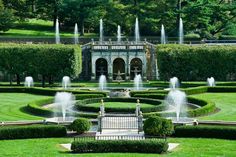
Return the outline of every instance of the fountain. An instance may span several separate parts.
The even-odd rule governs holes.
[[[55,36],[56,44],[60,44],[60,39],[59,26],[59,22],[57,18],[56,21],[56,33],[55,31],[56,35]]]
[[[72,113],[72,109],[74,105],[75,101],[75,98],[73,94],[65,92],[57,92],[55,97],[55,101],[54,101],[56,109],[61,111],[62,117],[54,117],[59,121],[60,121],[64,122],[70,120],[68,119],[72,119],[71,115]],[[69,115],[71,116],[68,116]]]
[[[209,77],[211,78],[207,78],[207,82],[208,86],[213,87],[217,85],[215,85],[215,81],[214,77]]]
[[[121,29],[120,25],[118,25],[117,34],[117,42],[120,43],[121,43]]]
[[[74,32],[74,44],[78,44],[79,42],[78,28],[77,22],[75,25]]]
[[[99,78],[99,89],[101,90],[105,90],[106,89],[107,79],[106,81],[106,76],[105,75],[101,75]]]
[[[179,81],[177,77],[174,77],[170,79],[170,89],[175,89],[179,87]]]
[[[34,86],[33,79],[31,76],[27,76],[29,77],[25,77],[25,84],[24,82],[25,87],[33,87]]]
[[[104,39],[102,38],[104,38],[103,35],[103,21],[104,20],[100,19],[100,43],[102,43]]]
[[[141,90],[142,88],[142,78],[140,74],[139,74],[135,76],[134,81],[134,86],[135,90]]]
[[[62,85],[63,89],[68,89],[69,88],[71,84],[70,77],[68,76],[64,76],[62,80]]]
[[[166,44],[166,40],[165,31],[164,25],[162,25],[161,32],[161,44]]]
[[[138,18],[136,18],[135,27],[135,40],[136,44],[140,42],[140,36],[139,27],[139,23]]]
[[[179,44],[183,44],[184,42],[184,37],[183,26],[183,22],[181,17],[179,20]]]
[[[168,106],[169,110],[173,110],[176,114],[176,117],[171,117],[172,121],[179,122],[184,120],[186,118],[181,118],[181,119],[180,121],[180,116],[182,117],[186,117],[186,106],[187,104],[186,95],[185,93],[181,91],[176,89],[172,89],[168,94],[165,100],[165,101]]]

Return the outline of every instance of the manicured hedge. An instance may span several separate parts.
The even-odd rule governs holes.
[[[82,66],[81,57],[81,50],[80,46],[73,45],[60,45],[38,44],[12,44],[6,43],[8,44],[0,44],[0,71],[6,72],[12,75],[17,75],[18,82],[24,78],[25,74],[30,75],[34,74],[35,78],[39,75],[41,75],[44,82],[46,78],[50,78],[52,77],[60,79],[65,75],[70,76],[78,76],[81,71]],[[9,78],[12,80],[12,77]]]
[[[224,86],[218,86],[214,87],[208,87],[208,91],[206,92],[210,92],[217,93],[217,92],[222,93],[226,92],[227,93],[232,92],[236,92],[236,87]]]
[[[175,129],[175,133],[172,135],[175,137],[185,137],[202,138],[214,138],[225,139],[229,139],[236,140],[236,127],[220,126],[208,126],[200,125],[198,126],[177,126]]]
[[[78,118],[77,120],[76,118],[70,126],[70,129],[75,131],[79,134],[81,134],[85,132],[89,131],[90,128],[92,124],[88,119],[84,118]]]
[[[0,127],[0,140],[9,139],[19,139],[36,138],[41,138],[58,137],[62,137],[66,136],[66,129],[64,126],[54,125],[32,125],[28,126],[4,126]]]
[[[193,80],[196,81],[206,81],[207,78],[212,76],[217,80],[223,81],[226,80],[236,80],[236,46],[206,46],[200,45],[202,46],[180,45],[157,45],[157,61],[161,80],[167,80],[174,76],[178,77],[182,81],[186,80],[189,81]]]
[[[0,87],[0,93],[28,93],[38,95],[55,96],[56,93],[59,92],[68,92],[72,93],[76,95],[82,94],[86,94],[88,95],[92,94],[99,95],[96,97],[103,97],[107,96],[107,94],[106,92],[92,91],[75,90],[64,90],[60,89],[44,88],[35,87],[33,88],[17,87]],[[81,99],[83,99],[82,97]],[[79,96],[78,97],[79,99]]]
[[[215,111],[216,109],[216,107],[214,103],[209,101],[203,100],[198,98],[188,97],[188,102],[191,103],[201,106],[201,108],[199,108],[187,111],[187,115],[190,117],[195,117],[209,114]],[[138,94],[134,95],[137,97],[144,98],[161,99],[164,100],[166,96],[167,95],[159,94],[153,94],[147,93],[149,94]],[[144,117],[149,117],[154,115],[161,116],[175,116],[175,113],[162,113],[152,112],[150,113],[144,113]]]
[[[106,102],[131,102],[135,103],[136,102],[138,98],[103,98],[105,105],[105,111],[108,112],[116,112],[131,113],[135,111],[135,108],[129,108],[120,106],[120,107],[115,108],[107,106],[106,107]],[[100,108],[98,107],[91,106],[88,104],[94,103],[98,103],[102,100],[100,99],[86,99],[84,100],[78,101],[76,105],[77,110],[82,111],[95,112],[99,112],[100,110]],[[161,111],[165,109],[165,106],[160,104],[162,103],[161,102],[157,100],[151,99],[140,99],[141,103],[146,103],[154,106],[150,107],[142,107],[142,104],[141,107],[141,111],[144,113],[152,112]]]
[[[101,153],[116,152],[129,153],[127,152],[134,153],[162,153],[166,152],[168,148],[168,144],[166,141],[154,140],[132,140],[134,141],[128,140],[83,140],[79,140],[77,141],[72,143],[72,144],[71,148],[74,153],[92,153],[90,152],[97,153]]]

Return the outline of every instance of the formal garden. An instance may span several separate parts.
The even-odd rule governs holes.
[[[184,0],[162,1],[150,0],[146,1],[106,0],[53,0],[22,0],[18,1],[10,0],[0,0],[0,145],[1,149],[0,156],[37,156],[56,157],[60,156],[103,157],[119,157],[123,156],[132,157],[154,156],[175,157],[197,157],[236,156],[236,30],[236,3],[232,1],[207,1],[203,0],[189,1]]]

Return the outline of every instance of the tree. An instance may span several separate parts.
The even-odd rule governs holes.
[[[7,31],[12,27],[15,20],[15,19],[11,10],[5,8],[2,2],[2,0],[0,0],[0,31],[4,31],[3,32]]]

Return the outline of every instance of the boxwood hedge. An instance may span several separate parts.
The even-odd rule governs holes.
[[[36,138],[41,138],[58,137],[62,137],[66,136],[66,129],[64,126],[56,125],[31,125],[29,126],[4,126],[0,127],[0,138],[1,140],[8,139],[19,139]]]
[[[206,46],[200,45],[202,46],[180,45],[157,45],[157,61],[161,80],[167,80],[174,76],[178,77],[182,81],[186,80],[189,81],[193,80],[196,81],[206,81],[207,78],[212,76],[217,80],[222,80],[220,81],[228,80],[226,81],[232,80],[236,80],[236,46]]]
[[[73,142],[71,148],[74,153],[91,153],[91,152],[95,153],[99,153],[118,152],[122,152],[127,153],[125,152],[136,153],[162,153],[166,152],[168,148],[168,144],[166,141],[154,140],[149,139],[147,140],[99,140],[80,140]]]
[[[236,140],[236,127],[222,126],[210,126],[200,125],[198,126],[177,126],[173,135],[175,137],[185,137],[202,138],[214,138],[225,139],[229,139]]]

